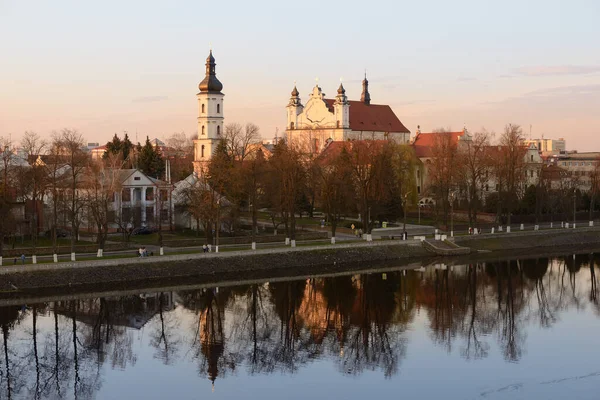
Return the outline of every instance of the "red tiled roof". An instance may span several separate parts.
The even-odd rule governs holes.
[[[451,139],[454,144],[458,143],[458,138],[464,135],[464,130],[459,132],[440,132],[422,133],[418,133],[413,142],[413,146],[415,151],[416,156],[420,158],[425,157],[431,157],[431,150],[435,143],[437,137],[444,135],[448,135]]]
[[[354,131],[376,131],[398,133],[411,133],[402,123],[388,105],[381,105],[373,104],[367,105],[360,101],[349,101],[350,105],[349,109],[350,113],[350,128]],[[324,99],[329,109],[333,112],[333,107],[334,99]]]

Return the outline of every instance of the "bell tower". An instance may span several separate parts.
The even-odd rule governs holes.
[[[222,83],[216,78],[216,64],[211,50],[206,60],[206,68],[205,77],[199,85],[199,93],[197,93],[198,105],[198,139],[194,140],[194,171],[198,176],[202,175],[223,134],[224,113],[223,106],[223,102],[224,94],[221,92],[223,87]]]

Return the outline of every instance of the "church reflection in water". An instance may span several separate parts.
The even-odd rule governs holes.
[[[205,289],[99,298],[85,298],[0,308],[3,342],[0,383],[2,398],[90,398],[102,387],[106,370],[137,368],[140,352],[150,352],[153,359],[170,366],[195,366],[198,376],[210,380],[214,390],[219,380],[241,368],[249,374],[295,373],[315,360],[326,360],[342,374],[360,375],[365,371],[375,371],[389,378],[399,373],[417,325],[427,327],[418,331],[447,352],[457,351],[464,360],[487,358],[492,349],[498,350],[506,361],[519,362],[527,343],[526,327],[553,328],[562,314],[571,310],[592,309],[596,317],[600,312],[596,274],[597,262],[593,255],[571,255],[561,258],[543,258],[453,266],[435,265],[420,269]]]

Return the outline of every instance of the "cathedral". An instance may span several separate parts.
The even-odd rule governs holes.
[[[302,104],[298,90],[295,85],[287,107],[286,140],[290,143],[295,143],[303,147],[308,153],[320,153],[331,141],[364,140],[393,140],[399,143],[407,144],[410,140],[410,132],[397,117],[389,105],[372,104],[369,89],[369,83],[365,75],[362,85],[362,92],[360,100],[348,100],[343,84],[339,85],[335,98],[327,98],[317,83],[313,89],[305,105]],[[211,50],[206,60],[205,76],[198,86],[199,90],[196,96],[198,101],[197,131],[199,136],[194,142],[194,174],[201,176],[222,137],[224,127],[223,86],[216,76],[216,63]]]
[[[399,143],[409,143],[410,137],[410,132],[402,123],[388,105],[371,104],[371,99],[368,87],[369,83],[365,75],[362,85],[362,93],[360,101],[351,100],[347,98],[343,84],[339,85],[335,99],[326,98],[318,84],[313,89],[307,102],[303,105],[296,87],[292,90],[290,100],[287,107],[286,139],[290,142],[294,142],[303,147],[310,153],[320,153],[327,144],[333,141],[360,140],[393,140]]]

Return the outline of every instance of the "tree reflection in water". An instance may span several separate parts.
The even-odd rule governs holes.
[[[398,374],[409,345],[407,332],[415,323],[416,316],[425,323],[431,341],[448,352],[473,360],[489,357],[491,348],[496,342],[505,360],[517,363],[525,353],[528,327],[532,325],[550,330],[560,320],[561,314],[569,309],[582,310],[589,306],[600,316],[594,254],[550,259],[543,258],[453,266],[440,265],[426,269],[355,275],[186,291],[61,301],[0,309],[0,323],[3,339],[0,367],[0,397],[5,398],[90,398],[100,390],[106,369],[127,369],[136,367],[138,352],[133,346],[147,332],[145,343],[162,364],[173,365],[191,361],[197,366],[198,374],[214,383],[242,366],[249,374],[272,373],[295,373],[317,359],[330,360],[341,373],[357,375],[367,371],[380,371],[386,378]]]

